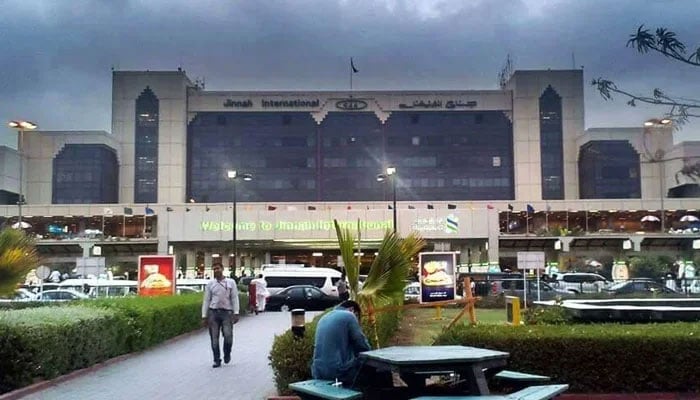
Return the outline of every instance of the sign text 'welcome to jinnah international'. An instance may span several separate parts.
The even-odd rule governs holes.
[[[308,220],[304,221],[277,221],[273,222],[265,221],[251,222],[237,221],[236,228],[237,231],[295,231],[299,232],[304,231],[329,231],[335,229],[332,220]],[[200,230],[206,232],[233,231],[233,226],[232,222],[226,221],[202,221],[200,225]],[[374,230],[383,231],[392,228],[392,223],[390,219],[385,221],[360,221],[360,229],[365,230]],[[352,229],[357,227],[357,221],[339,221],[338,222],[341,228],[347,227]]]

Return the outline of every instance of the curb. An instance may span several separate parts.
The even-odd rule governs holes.
[[[0,400],[15,400],[35,393],[47,388],[82,376],[119,362],[123,361],[159,347],[171,344],[190,337],[201,332],[204,328],[196,328],[198,329],[174,337],[149,348],[136,352],[121,355],[104,361],[85,368],[73,371],[50,380],[41,381],[0,395]]]

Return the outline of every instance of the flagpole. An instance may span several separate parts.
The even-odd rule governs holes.
[[[529,209],[526,209],[526,236],[529,236]]]
[[[125,222],[126,216],[124,212],[123,217],[123,232],[122,237],[126,237],[125,230],[126,230],[125,227]]]
[[[353,89],[353,74],[352,63],[352,59],[351,57],[350,69],[349,67],[350,81],[350,91],[354,90]]]
[[[105,235],[104,229],[105,225],[105,218],[104,211],[102,217],[102,222],[101,231],[103,238]]]
[[[508,209],[506,223],[507,221],[506,232],[507,233],[509,233],[509,223],[510,209]]]

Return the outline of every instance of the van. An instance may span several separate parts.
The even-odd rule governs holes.
[[[305,267],[277,267],[273,268],[267,268],[262,271],[262,275],[266,282],[268,291],[272,295],[287,287],[295,285],[312,285],[320,289],[328,295],[334,296],[338,296],[336,284],[340,279],[341,275],[339,271],[329,268]]]

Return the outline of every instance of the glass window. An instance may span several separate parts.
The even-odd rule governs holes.
[[[606,140],[604,141],[591,141],[580,147],[579,154],[579,182],[580,198],[585,199],[641,198],[640,160],[639,155],[628,141],[620,140]]]
[[[119,167],[115,150],[105,144],[66,144],[53,160],[52,204],[95,204],[118,203],[119,173]]]
[[[135,161],[136,159],[134,182],[135,189],[134,198],[134,203],[156,203],[158,198],[157,193],[158,162],[159,106],[159,101],[150,88],[146,88],[136,100],[135,111]]]
[[[551,86],[548,86],[542,95],[539,100],[540,118],[540,142],[541,164],[542,186],[542,198],[545,200],[564,199],[563,162],[563,132],[561,119],[562,111],[561,98]]]

